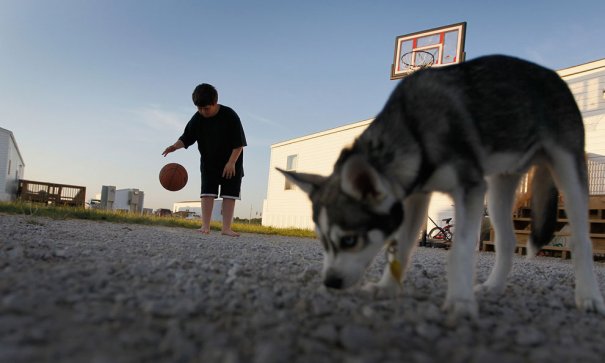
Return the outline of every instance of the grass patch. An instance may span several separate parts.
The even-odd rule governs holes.
[[[0,213],[24,215],[34,217],[44,217],[54,219],[77,219],[117,223],[123,223],[149,225],[153,225],[194,229],[200,228],[200,220],[191,220],[173,217],[161,217],[109,211],[61,206],[47,205],[35,203],[16,201],[18,202],[0,202]],[[232,227],[236,232],[275,235],[308,238],[315,238],[315,234],[312,230],[292,228],[280,228],[268,227],[256,224],[238,223],[234,223]],[[217,222],[211,222],[211,229],[220,231],[222,225]],[[31,223],[41,223],[34,219],[30,219]]]

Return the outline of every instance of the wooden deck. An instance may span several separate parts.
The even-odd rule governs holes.
[[[588,213],[589,219],[589,231],[593,246],[593,255],[602,257],[605,256],[605,195],[590,196]],[[554,237],[549,244],[542,248],[540,253],[563,258],[571,258],[570,240],[571,238],[569,229],[568,220],[565,213],[563,200],[560,200]],[[513,217],[513,221],[517,243],[516,246],[516,252],[522,254],[527,254],[527,242],[530,236],[531,212],[531,208],[527,202],[515,210]],[[490,240],[481,242],[481,250],[486,251],[494,251],[495,249],[493,228],[490,228]]]
[[[20,200],[48,204],[84,207],[85,201],[86,188],[82,186],[69,185],[34,181],[21,179],[19,182],[19,186],[17,196]]]

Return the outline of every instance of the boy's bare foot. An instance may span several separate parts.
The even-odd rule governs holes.
[[[201,228],[199,229],[196,230],[196,231],[203,234],[210,234],[210,230],[209,229]]]
[[[232,237],[239,237],[240,235],[240,234],[231,230],[225,230],[227,231],[222,231],[222,235],[224,235]]]

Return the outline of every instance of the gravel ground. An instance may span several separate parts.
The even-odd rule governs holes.
[[[570,262],[554,258],[517,259],[504,296],[479,296],[481,318],[476,322],[464,320],[450,327],[439,307],[444,301],[446,282],[444,273],[446,250],[419,247],[413,258],[401,296],[391,299],[375,300],[359,291],[328,292],[319,287],[322,256],[320,244],[316,240],[246,234],[236,239],[213,235],[205,236],[188,229],[106,223],[76,220],[54,220],[30,216],[0,215],[0,362],[425,362],[602,362],[605,356],[605,317],[577,312],[573,304],[573,277]],[[478,280],[485,279],[494,260],[494,253],[481,253],[477,260]],[[598,281],[605,292],[605,265],[597,263]],[[380,272],[377,265],[368,270],[368,279],[378,279]]]

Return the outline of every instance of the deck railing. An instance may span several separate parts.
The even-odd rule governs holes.
[[[19,182],[19,186],[17,196],[20,200],[27,201],[38,202],[48,204],[75,206],[84,207],[85,201],[86,188],[82,186],[78,186],[52,183],[27,180],[20,179]]]

